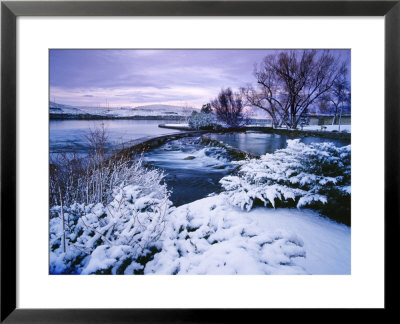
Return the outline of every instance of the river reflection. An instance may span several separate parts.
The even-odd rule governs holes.
[[[215,134],[211,134],[210,137],[215,140],[221,141],[245,152],[257,155],[261,155],[267,153],[272,153],[279,149],[285,148],[287,145],[287,140],[292,139],[299,138],[299,136],[293,136],[274,134],[270,134],[258,132],[247,132],[245,133],[235,133]],[[309,137],[300,137],[301,142],[306,144],[326,142],[332,142],[337,146],[344,146],[350,144],[350,140],[342,140],[308,136]]]

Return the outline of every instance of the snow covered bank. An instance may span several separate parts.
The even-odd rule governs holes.
[[[190,125],[186,123],[178,124],[174,123],[176,124],[167,123],[169,124],[164,124],[165,127],[184,127],[188,128],[189,126]]]
[[[170,215],[168,224],[163,234],[162,252],[155,254],[154,259],[146,264],[144,274],[350,274],[350,228],[344,225],[336,223],[309,210],[255,208],[249,212],[242,211],[238,208],[228,204],[224,194],[206,198],[179,207]]]
[[[158,127],[161,128],[171,129],[185,131],[193,131],[194,129],[190,127],[189,126],[187,123],[178,124],[176,123],[167,123],[165,124],[159,124]]]
[[[339,125],[305,125],[307,126],[303,126],[303,130],[316,131],[324,131],[333,132],[331,131],[344,132],[351,133],[351,125],[340,125],[340,131],[339,129]]]

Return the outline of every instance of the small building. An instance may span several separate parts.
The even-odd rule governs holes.
[[[322,115],[308,115],[307,117],[309,121],[309,125],[332,125],[333,119],[334,119],[334,115],[324,115],[320,114]],[[351,125],[351,115],[349,114],[343,114],[340,119],[340,124],[342,125]],[[339,115],[336,121],[334,125],[339,125]]]

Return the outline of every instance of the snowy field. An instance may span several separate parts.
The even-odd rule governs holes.
[[[315,212],[310,210],[256,208],[248,213],[228,204],[223,194],[216,196],[202,199],[189,204],[178,207],[171,215],[171,221],[166,230],[161,252],[155,255],[154,260],[148,263],[145,268],[145,274],[293,274],[350,274],[350,228],[320,216]]]

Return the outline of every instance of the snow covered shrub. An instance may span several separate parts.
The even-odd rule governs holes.
[[[219,127],[216,117],[213,113],[207,113],[202,112],[198,113],[194,113],[190,116],[188,121],[189,125],[189,127],[196,129],[215,129]]]
[[[140,163],[132,163],[130,154],[120,154],[112,156],[107,155],[107,149],[106,145],[107,137],[104,127],[95,129],[90,131],[86,138],[90,145],[90,150],[88,156],[84,157],[78,155],[74,153],[62,153],[51,156],[50,165],[50,182],[49,187],[50,205],[69,205],[75,202],[88,204],[93,203],[105,203],[110,201],[115,186],[121,186],[132,182],[132,177],[137,177],[138,173],[145,172]]]
[[[104,135],[95,133],[93,139],[93,149],[89,157],[79,158],[75,155],[60,155],[51,161],[50,168],[50,273],[80,273],[84,274],[97,273],[128,273],[141,272],[143,259],[157,249],[159,238],[164,229],[166,219],[170,210],[169,192],[163,180],[164,174],[160,170],[144,168],[141,157],[133,160],[129,155],[116,155],[112,157],[106,157],[104,146]]]
[[[131,273],[139,271],[143,268],[139,260],[158,248],[158,240],[164,229],[165,223],[170,210],[169,194],[165,184],[160,184],[164,174],[157,170],[147,170],[142,167],[142,171],[131,177],[131,183],[126,186],[114,186],[111,203],[106,204],[100,203],[87,205],[82,203],[75,203],[69,206],[55,206],[51,208],[50,229],[50,273],[80,273],[84,274],[99,273]],[[139,166],[133,165],[130,170],[137,170]]]
[[[351,146],[337,147],[332,143],[315,143],[308,145],[301,143],[299,139],[287,141],[287,148],[279,150],[272,154],[265,154],[259,159],[252,159],[236,162],[240,167],[237,175],[232,175],[222,178],[220,182],[226,191],[226,195],[231,203],[249,211],[255,203],[260,202],[266,206],[274,207],[281,206],[295,206],[299,208],[305,206],[319,208],[323,210],[335,208],[335,205],[343,205],[350,211],[350,196]]]

